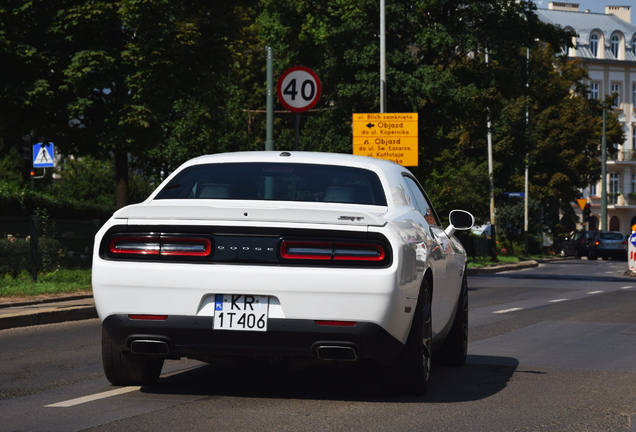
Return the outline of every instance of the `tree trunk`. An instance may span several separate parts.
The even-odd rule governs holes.
[[[128,157],[127,153],[115,153],[115,158],[116,191],[116,208],[120,209],[128,204],[128,185],[129,181],[128,166]]]

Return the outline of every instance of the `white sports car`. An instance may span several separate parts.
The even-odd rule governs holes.
[[[460,366],[466,361],[468,317],[465,250],[453,234],[457,229],[470,229],[475,219],[467,211],[455,210],[450,213],[450,225],[444,230],[431,204],[415,177],[403,166],[384,160],[349,155],[282,151],[233,153],[202,156],[186,162],[165,180],[146,201],[118,210],[96,235],[92,277],[95,303],[102,323],[103,364],[107,379],[115,385],[145,385],[158,380],[164,360],[185,357],[211,362],[218,358],[257,357],[339,363],[370,361],[386,365],[392,381],[409,393],[423,393],[428,387],[432,358],[439,364]]]

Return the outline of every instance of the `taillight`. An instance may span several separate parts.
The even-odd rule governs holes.
[[[333,253],[333,242],[315,241],[296,241],[286,240],[281,243],[281,257],[285,259],[317,260],[330,260]]]
[[[123,236],[121,237],[113,237],[109,244],[109,251],[114,254],[130,254],[153,255],[159,255],[160,251],[160,245],[159,236]]]
[[[365,261],[378,262],[383,261],[386,257],[386,253],[384,248],[381,244],[361,242],[337,241],[294,240],[293,240],[282,240],[280,250],[282,259],[301,260],[312,260],[355,261]]]
[[[146,236],[115,236],[110,240],[108,249],[110,253],[116,255],[127,254],[165,256],[176,256],[205,257],[210,255],[211,251],[211,243],[210,239],[203,237],[169,236],[155,235],[148,235]]]
[[[178,256],[206,256],[210,255],[211,249],[211,241],[206,238],[174,237],[165,237],[161,236],[161,255]]]
[[[347,243],[335,242],[334,247],[334,260],[346,260],[369,261],[382,261],[385,257],[385,252],[383,247],[377,244],[357,243]]]
[[[317,320],[314,322],[318,325],[323,326],[333,326],[348,327],[352,327],[358,324],[354,321],[346,321],[324,320]]]
[[[163,321],[167,320],[168,316],[166,315],[160,315],[138,314],[130,314],[128,319],[135,320],[157,321]]]

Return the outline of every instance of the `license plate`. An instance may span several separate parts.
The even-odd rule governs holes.
[[[267,331],[268,309],[268,296],[238,295],[234,294],[230,295],[217,294],[215,297],[214,330],[264,331]]]

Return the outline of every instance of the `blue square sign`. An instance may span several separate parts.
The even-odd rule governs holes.
[[[40,143],[33,145],[33,168],[41,168],[54,167],[54,143],[43,144],[45,143]]]

